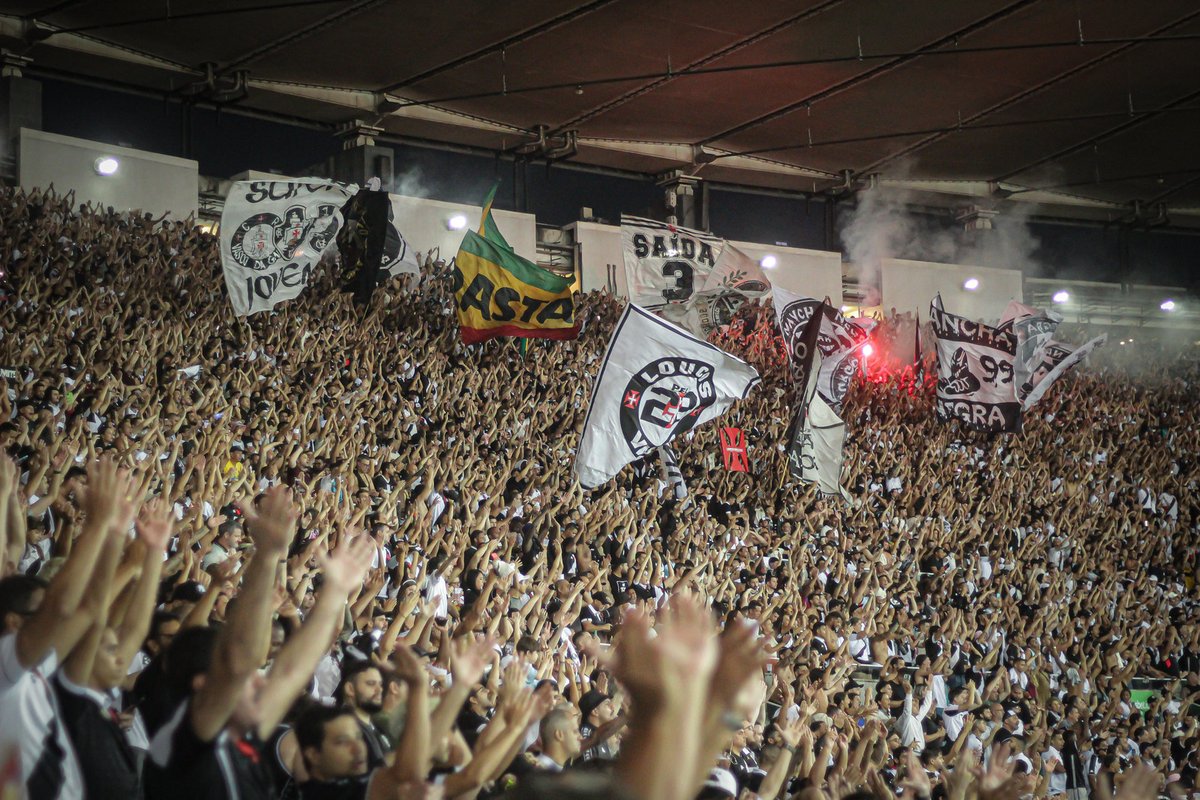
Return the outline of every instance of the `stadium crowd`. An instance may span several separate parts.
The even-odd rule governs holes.
[[[0,197],[0,540],[0,774],[13,797],[312,798],[628,797],[649,800],[889,797],[979,800],[1188,797],[1198,781],[1200,634],[1196,611],[1198,401],[1195,363],[1157,356],[1156,370],[1129,379],[1111,352],[1066,377],[1027,418],[1021,435],[986,437],[934,419],[930,384],[906,370],[857,382],[847,405],[846,505],[789,482],[783,446],[793,395],[770,307],[747,307],[714,341],[758,366],[765,382],[721,421],[746,430],[752,471],[725,471],[713,425],[678,443],[688,498],[631,469],[590,493],[572,482],[571,466],[593,379],[620,306],[610,295],[580,298],[578,341],[461,345],[444,268],[381,287],[365,311],[338,290],[330,268],[298,300],[238,321],[225,298],[215,237],[190,224],[75,205],[72,195],[4,189]],[[1134,679],[1155,681],[1150,700],[1135,702]]]

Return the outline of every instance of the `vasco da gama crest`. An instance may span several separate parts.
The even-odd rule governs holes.
[[[266,270],[280,260],[289,261],[296,257],[298,249],[307,242],[318,255],[336,234],[338,227],[335,204],[323,204],[317,207],[317,216],[309,217],[303,205],[290,206],[282,217],[269,211],[259,212],[245,219],[234,231],[231,250],[233,258],[243,267],[259,271]]]
[[[677,357],[664,357],[651,362],[634,374],[628,383],[621,401],[620,421],[623,435],[635,457],[641,457],[669,441],[676,435],[690,430],[697,422],[703,410],[712,404],[716,397],[713,382],[714,366],[700,360]]]

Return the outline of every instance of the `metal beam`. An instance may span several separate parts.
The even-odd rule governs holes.
[[[309,36],[329,26],[381,5],[390,0],[360,0],[351,6],[332,13],[312,23],[248,52],[221,66],[220,72],[224,73],[247,65]]]
[[[378,92],[392,92],[422,81],[447,71],[460,67],[554,29],[600,9],[617,1],[615,0],[594,0],[588,3],[570,10],[543,22],[457,58],[379,89]]]
[[[1173,109],[1200,97],[1200,90],[1196,90],[1157,107],[1134,118],[1117,125],[1077,143],[1060,149],[1050,154],[1037,159],[994,179],[996,181],[1005,181],[1028,171],[1071,155],[1124,132],[1144,124]]]
[[[973,123],[999,112],[1038,94],[1052,86],[1074,77],[1115,58],[1147,42],[1133,42],[1115,48],[1094,58],[1089,59],[1034,86],[1029,87],[961,120],[957,127],[925,137],[861,168],[860,173],[876,172],[888,164],[917,152],[962,130],[969,130]],[[1200,16],[1199,8],[1146,34],[1146,39],[1152,39]]]
[[[89,0],[63,0],[50,6],[44,7],[24,16],[26,20],[33,19],[37,19],[54,14],[84,3],[89,2]]]
[[[1018,0],[1003,8],[922,46],[902,56],[896,57],[808,96],[704,139],[698,144],[710,144],[785,116],[885,74],[931,51],[954,43],[960,38],[982,30],[1039,1],[1037,0]]]
[[[824,12],[840,4],[844,0],[825,0],[825,1],[784,19],[768,27],[749,35],[684,66],[681,71],[687,72],[707,65],[747,47],[751,46],[795,24]],[[655,90],[673,81],[677,76],[669,74],[643,84],[559,124],[554,132],[576,127],[620,106],[642,95]]]
[[[1150,206],[1164,201],[1168,198],[1182,191],[1200,183],[1200,174],[1193,177],[1159,193],[1143,201],[1145,205]],[[1172,210],[1168,209],[1169,214]]]

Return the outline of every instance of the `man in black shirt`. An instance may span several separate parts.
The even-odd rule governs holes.
[[[109,608],[115,588],[110,589],[88,634],[54,675],[51,684],[58,698],[62,721],[75,745],[86,791],[89,796],[134,797],[140,795],[138,761],[118,720],[121,709],[118,689],[125,677],[128,666],[149,629],[166,545],[171,535],[170,507],[160,500],[146,505],[136,525],[139,540],[144,544],[142,570],[121,623],[117,628],[109,627]]]
[[[368,748],[359,719],[350,707],[313,706],[300,716],[295,727],[296,740],[310,778],[299,786],[301,800],[372,800],[396,797],[401,787],[422,782],[430,769],[430,718],[427,712],[428,698],[428,681],[422,663],[406,648],[399,648],[393,658],[397,676],[409,689],[408,717],[403,735],[392,757],[392,765],[373,768],[368,764]]]
[[[148,800],[186,800],[205,798],[274,799],[277,795],[261,743],[270,736],[296,698],[307,686],[318,662],[328,648],[350,592],[360,586],[371,561],[372,546],[367,536],[346,536],[336,553],[322,560],[324,579],[318,599],[302,628],[285,644],[266,679],[257,673],[267,658],[276,570],[292,540],[298,516],[289,488],[276,486],[266,492],[256,508],[243,509],[256,548],[238,594],[229,607],[224,625],[215,633],[208,629],[192,629],[176,637],[166,655],[173,681],[188,697],[152,740],[144,778]]]
[[[391,744],[386,735],[375,726],[371,716],[382,711],[384,684],[381,671],[374,663],[367,661],[356,661],[345,665],[335,696],[358,721],[367,749],[367,767],[372,770],[384,763],[384,755],[391,749]]]

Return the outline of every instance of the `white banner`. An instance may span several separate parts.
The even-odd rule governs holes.
[[[272,309],[277,303],[297,297],[307,285],[312,269],[331,245],[342,222],[341,207],[357,188],[321,179],[270,181],[239,181],[232,185],[222,213],[220,233],[221,259],[228,292],[236,314],[242,316]]]
[[[770,290],[771,286],[759,263],[734,246],[726,244],[714,269],[710,272],[704,285],[686,303],[670,304],[659,309],[659,314],[701,338],[707,338],[714,330],[731,322],[738,309],[747,301],[765,297]]]
[[[1062,320],[1062,316],[1050,310],[1038,310],[1014,300],[1009,302],[996,328],[1011,331],[1017,335],[1017,349],[1014,363],[1017,398],[1024,404],[1026,397],[1033,388],[1032,375],[1044,358],[1044,350],[1051,342],[1052,337]]]
[[[582,487],[593,488],[612,478],[622,467],[692,429],[722,415],[734,401],[744,398],[760,379],[755,368],[637,306],[630,304],[617,324],[594,386],[573,470]]]
[[[1032,368],[1029,387],[1022,401],[1022,408],[1027,411],[1036,404],[1055,381],[1107,341],[1107,334],[1103,334],[1074,349],[1057,342],[1050,342],[1042,349],[1040,361]]]
[[[622,248],[630,303],[650,309],[657,309],[667,304],[688,302],[696,292],[704,290],[724,248],[724,240],[703,232],[639,217],[622,216],[621,223]]]
[[[788,446],[789,471],[793,478],[805,483],[815,483],[821,495],[837,495],[849,500],[849,495],[840,484],[845,432],[844,422],[820,395],[818,388],[821,373],[820,354],[816,351],[808,371],[809,379],[793,424],[791,439]]]
[[[958,418],[971,428],[987,431],[1017,431],[1020,427],[1021,406],[1016,396],[1014,360],[1017,348],[1017,334],[944,312],[939,295],[931,304],[930,321],[937,338],[938,371],[937,396],[937,414],[941,419]]]
[[[799,352],[801,339],[808,322],[819,307],[824,309],[817,337],[817,345],[821,358],[817,387],[817,391],[835,412],[840,412],[853,377],[860,368],[861,350],[868,340],[867,332],[860,326],[846,319],[837,308],[817,300],[774,287],[772,291],[777,321],[794,369],[804,360],[804,353]]]

